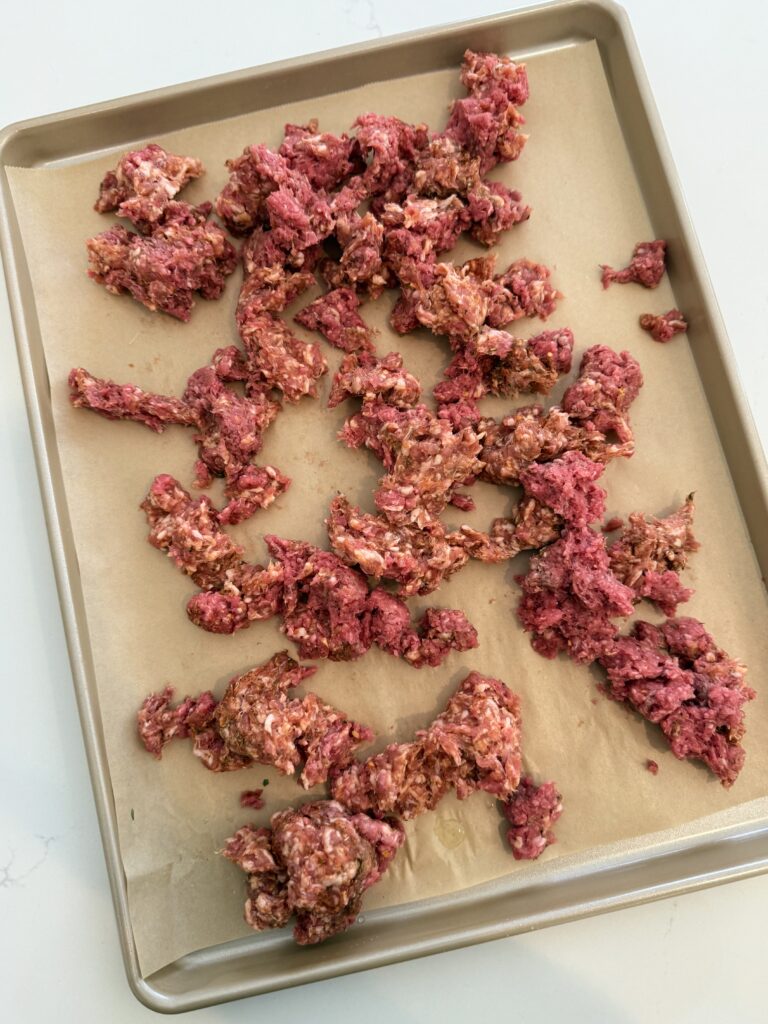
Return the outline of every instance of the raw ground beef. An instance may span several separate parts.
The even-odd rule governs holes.
[[[349,287],[338,287],[310,303],[296,314],[295,321],[309,330],[319,331],[331,344],[345,352],[367,352],[373,349],[373,333],[359,314],[359,300],[354,290]]]
[[[678,511],[665,518],[647,517],[633,512],[618,538],[608,549],[612,571],[620,580],[635,591],[636,599],[646,598],[655,602],[666,616],[674,615],[678,603],[688,600],[692,592],[681,585],[678,572],[686,567],[689,554],[701,547],[693,534],[694,497],[690,494]]]
[[[173,692],[169,687],[161,694],[151,694],[144,702],[138,714],[139,735],[147,750],[159,758],[165,744],[173,738],[193,738],[194,752],[211,771],[233,770],[256,763],[273,766],[284,775],[293,775],[301,767],[300,783],[306,790],[326,781],[331,765],[341,769],[351,761],[354,750],[373,738],[373,733],[366,727],[352,721],[310,692],[302,698],[290,698],[287,692],[316,671],[314,667],[301,667],[283,651],[275,655],[267,662],[231,680],[218,703],[209,691],[195,699],[187,698],[175,708],[168,706]]]
[[[140,150],[127,152],[120,158],[114,171],[109,171],[101,182],[98,199],[94,207],[100,213],[116,211],[118,216],[128,218],[141,230],[147,232],[162,216],[171,200],[192,180],[201,176],[205,172],[202,163],[197,159],[169,153],[157,144],[152,143]]]
[[[304,945],[320,942],[344,930],[354,923],[361,908],[363,893],[383,875],[405,838],[402,826],[394,820],[377,821],[362,814],[351,814],[336,801],[319,801],[273,814],[270,828],[243,827],[228,840],[222,854],[248,874],[245,920],[256,930],[284,927],[295,915],[294,937],[297,943]]]
[[[644,314],[639,317],[640,327],[651,334],[654,340],[661,343],[669,342],[676,334],[687,332],[688,324],[680,310],[675,308],[662,315]]]
[[[662,240],[655,240],[650,242],[641,242],[635,246],[630,262],[627,267],[618,271],[606,265],[601,265],[603,288],[608,288],[611,283],[637,283],[653,290],[660,282],[665,272],[666,241]]]
[[[313,252],[302,252],[297,266],[291,266],[288,262],[288,255],[274,243],[271,232],[256,229],[245,242],[241,253],[245,274],[238,301],[237,314],[238,322],[243,322],[261,313],[268,312],[277,313],[282,311],[301,294],[316,283],[312,268],[314,257]]]
[[[634,592],[618,580],[611,570],[604,536],[587,527],[565,526],[560,539],[532,558],[528,572],[518,579],[524,593],[518,607],[518,616],[525,630],[532,633],[532,645],[537,652],[547,658],[554,658],[561,650],[578,663],[589,664],[599,657],[613,640],[616,630],[612,619],[617,616],[626,617],[633,612]]]
[[[328,191],[340,184],[353,173],[362,171],[364,167],[357,142],[345,134],[340,136],[318,131],[318,120],[312,119],[305,125],[285,124],[284,139],[278,151],[286,160],[290,168],[303,173],[313,187]]]
[[[505,272],[494,277],[486,323],[495,328],[502,328],[514,321],[524,317],[538,317],[545,320],[554,312],[557,302],[563,295],[550,284],[550,270],[545,266],[523,258],[512,262]]]
[[[148,235],[135,234],[117,225],[88,240],[89,276],[115,295],[127,293],[152,311],[162,311],[185,322],[189,320],[196,293],[209,300],[216,299],[222,294],[227,277],[237,266],[237,254],[220,227],[208,218],[210,204],[193,207],[185,203],[173,201],[168,203],[160,219],[153,223]]]
[[[501,517],[494,520],[488,533],[463,525],[461,529],[464,549],[471,557],[481,561],[495,563],[513,558],[522,551],[531,548],[537,549],[556,540],[562,527],[562,519],[552,510],[534,498],[523,497],[516,506],[511,517]]]
[[[629,420],[629,408],[637,397],[643,384],[643,376],[638,362],[626,350],[618,353],[606,346],[596,345],[588,349],[583,356],[577,380],[564,392],[562,407],[574,422],[589,429],[593,429],[605,436],[615,434],[620,442],[631,443],[633,438]]]
[[[732,785],[743,765],[745,753],[740,743],[745,731],[743,705],[755,697],[755,692],[744,683],[746,667],[720,649],[702,623],[692,618],[669,618],[659,626],[637,621],[629,636],[618,636],[599,660],[609,676],[604,692],[614,700],[628,703],[648,721],[659,725],[676,757],[700,760],[717,776],[726,788]]]
[[[169,425],[200,427],[197,412],[181,399],[147,392],[133,384],[120,385],[111,380],[96,378],[84,368],[73,368],[69,375],[70,400],[74,407],[90,409],[109,419],[139,422],[160,434]]]
[[[329,408],[334,408],[347,398],[354,397],[370,403],[379,398],[387,404],[399,408],[411,407],[417,403],[421,394],[421,385],[418,379],[403,367],[402,354],[393,351],[380,359],[370,353],[349,353],[343,358],[339,368],[332,381],[328,402]]]
[[[503,805],[503,814],[510,824],[506,835],[515,860],[536,860],[547,847],[557,841],[552,827],[562,814],[562,798],[553,782],[548,782],[536,786],[529,777],[524,777],[517,789]]]
[[[455,789],[460,800],[481,789],[505,801],[519,785],[521,766],[519,700],[501,681],[472,672],[464,679],[444,710],[427,729],[418,731],[413,742],[390,745],[381,753],[361,763],[355,763],[331,779],[333,797],[354,811],[368,811],[379,817],[393,813],[407,820],[433,808],[450,789]]]
[[[294,335],[280,317],[272,313],[260,313],[241,317],[239,321],[239,331],[245,350],[250,374],[264,386],[280,389],[287,401],[296,402],[306,396],[317,397],[317,381],[327,370],[327,364],[317,344],[302,341]]]
[[[349,503],[342,494],[332,501],[326,522],[331,548],[348,565],[357,566],[368,576],[375,580],[386,579],[399,583],[401,597],[430,593],[438,588],[442,582],[462,567],[468,559],[460,532],[449,533],[438,518],[425,519],[418,527],[390,524],[383,516],[367,514]]]
[[[646,769],[653,775],[657,775],[659,770],[659,766],[657,762],[651,759],[646,759]]]

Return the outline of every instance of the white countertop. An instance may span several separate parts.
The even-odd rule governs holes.
[[[0,661],[5,711],[0,752],[0,980],[4,1020],[18,1024],[147,1021],[154,1015],[136,1002],[125,983],[70,676],[4,291],[0,296],[0,463],[4,471],[6,499],[0,504],[0,535],[5,537],[0,595]],[[766,1021],[764,931],[768,876],[443,955],[197,1012],[199,1024],[267,1020],[275,1024],[303,1019],[315,1022],[495,1019],[537,1022],[653,1022]],[[237,0],[213,7],[197,0],[175,5],[114,6],[79,0],[70,5],[39,0],[6,7],[0,45],[0,125],[70,107],[409,29],[524,6],[513,2],[438,0],[326,0],[321,5],[285,0],[276,6]],[[765,239],[768,235],[765,111],[768,107],[760,4],[755,0],[703,5],[695,0],[626,0],[763,444],[768,444],[768,406],[761,392],[768,373]]]

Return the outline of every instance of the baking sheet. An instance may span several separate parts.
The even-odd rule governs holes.
[[[109,157],[55,170],[9,170],[44,342],[58,442],[85,598],[136,944],[144,976],[187,952],[249,933],[241,921],[242,875],[214,852],[237,825],[307,797],[294,783],[263,767],[219,777],[206,773],[182,743],[170,748],[158,766],[134,739],[133,714],[143,695],[170,682],[191,694],[212,685],[219,694],[230,677],[287,645],[273,622],[257,624],[234,637],[213,637],[188,624],[183,610],[191,585],[145,542],[146,524],[137,506],[156,472],[172,472],[188,486],[195,452],[187,432],[173,429],[159,438],[133,424],[113,424],[68,407],[65,378],[72,364],[153,390],[180,393],[189,372],[206,362],[215,347],[234,341],[235,280],[220,303],[199,303],[188,326],[149,313],[130,300],[112,297],[85,277],[83,240],[109,223],[90,209],[102,174],[115,161]],[[528,62],[533,95],[525,109],[532,138],[521,159],[493,174],[521,191],[535,209],[531,221],[508,234],[498,249],[500,266],[521,255],[549,263],[565,297],[549,325],[573,328],[579,352],[597,342],[628,348],[641,360],[647,384],[632,412],[639,450],[633,460],[608,467],[609,513],[668,511],[690,490],[698,492],[697,534],[704,543],[686,578],[698,591],[686,610],[707,622],[722,646],[754,667],[750,681],[759,691],[768,638],[752,624],[765,620],[766,597],[686,338],[656,346],[636,325],[639,312],[665,310],[675,303],[667,279],[653,294],[631,286],[602,292],[596,267],[601,261],[622,265],[636,240],[652,236],[594,42],[535,56]],[[375,650],[351,665],[322,664],[309,686],[377,731],[376,749],[428,723],[469,668],[502,677],[523,696],[525,766],[536,775],[558,779],[567,806],[548,859],[681,824],[768,793],[768,714],[759,699],[748,709],[747,766],[730,794],[699,767],[674,761],[653,729],[597,695],[590,670],[537,657],[513,619],[518,564],[490,567],[474,563],[429,598],[412,602],[415,612],[429,603],[464,608],[480,631],[480,649],[450,658],[442,668],[416,671]],[[286,408],[269,432],[260,462],[274,462],[295,481],[273,508],[232,530],[254,559],[264,558],[262,533],[275,532],[323,544],[322,518],[337,489],[367,508],[380,468],[370,456],[344,449],[334,438],[348,408],[325,410],[326,378],[320,400]],[[209,173],[183,194],[190,201],[213,197],[227,178],[222,162],[253,140],[278,145],[283,122],[318,116],[324,129],[341,132],[366,108],[441,126],[449,99],[460,92],[457,70],[407,78],[160,137],[161,144],[203,158]],[[522,869],[502,843],[495,802],[478,793],[462,804],[449,797],[436,812],[409,825],[409,840],[388,877],[368,895],[366,909],[444,894]],[[428,391],[448,357],[448,343],[422,333],[401,340],[385,327],[392,294],[363,313],[380,330],[379,351],[399,348]],[[445,518],[485,525],[512,505],[514,492],[480,484],[474,489],[479,511]],[[238,808],[237,795],[269,778],[266,809],[255,816]],[[450,256],[458,261],[478,251],[464,242]],[[661,764],[657,778],[643,768],[649,755]],[[535,333],[539,323],[517,325],[520,333]],[[340,356],[324,346],[332,367]],[[489,413],[509,406],[489,401]]]

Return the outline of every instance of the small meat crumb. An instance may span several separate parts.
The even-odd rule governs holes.
[[[666,242],[662,240],[656,240],[649,242],[640,242],[635,247],[629,265],[618,271],[607,265],[601,265],[603,288],[607,289],[611,283],[638,283],[649,289],[653,289],[660,283],[665,271],[665,264]]]
[[[680,310],[675,308],[662,315],[644,314],[639,317],[640,327],[651,334],[654,340],[661,343],[668,343],[676,334],[687,332],[688,324]]]
[[[521,780],[519,787],[503,805],[503,813],[511,825],[506,834],[515,860],[533,860],[538,858],[547,846],[557,842],[552,827],[562,814],[562,798],[553,781],[536,786],[530,777],[526,777]]]
[[[651,759],[647,759],[645,766],[647,771],[653,775],[657,775],[659,770],[659,766],[656,761]]]
[[[608,519],[602,528],[602,532],[608,534],[616,531],[622,528],[624,524],[623,518],[615,516]]]
[[[265,804],[262,794],[263,794],[263,789],[256,789],[252,790],[245,790],[240,793],[240,806],[244,808],[250,808],[254,810],[259,810],[263,808]]]

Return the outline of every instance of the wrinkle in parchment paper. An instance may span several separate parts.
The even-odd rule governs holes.
[[[513,616],[518,593],[513,578],[525,560],[495,567],[472,563],[428,599],[412,601],[414,611],[430,603],[463,608],[480,632],[480,647],[433,669],[415,670],[376,650],[350,664],[321,664],[309,687],[378,733],[371,752],[428,724],[470,668],[502,678],[523,698],[525,767],[536,777],[556,779],[566,804],[550,859],[679,825],[768,794],[768,704],[762,696],[768,642],[765,595],[689,346],[707,344],[690,309],[691,334],[663,347],[650,341],[636,323],[639,314],[675,306],[668,278],[652,293],[635,286],[600,288],[598,264],[622,265],[637,241],[654,237],[629,161],[595,44],[582,44],[530,58],[531,98],[525,109],[531,140],[519,161],[493,171],[533,205],[532,220],[508,233],[497,250],[500,267],[521,255],[549,264],[564,297],[548,326],[571,326],[579,354],[595,342],[631,350],[641,363],[647,383],[632,411],[638,454],[610,465],[601,481],[609,490],[608,515],[670,511],[692,490],[697,498],[696,532],[703,544],[684,580],[697,591],[685,611],[704,620],[723,648],[747,662],[759,698],[747,708],[746,768],[728,793],[703,768],[674,760],[657,731],[597,692],[598,672],[536,656]],[[180,394],[189,373],[207,362],[216,347],[236,341],[233,312],[239,286],[236,273],[220,302],[199,302],[188,326],[147,311],[128,298],[116,298],[86,278],[84,240],[113,221],[92,211],[99,181],[114,155],[74,166],[10,171],[10,177],[34,287],[50,382],[56,434],[80,568],[136,944],[145,976],[190,951],[250,933],[242,920],[243,875],[215,853],[236,827],[308,798],[296,783],[262,767],[221,776],[207,773],[184,743],[173,744],[157,764],[135,739],[134,714],[145,693],[172,683],[181,695],[211,687],[220,695],[229,678],[289,645],[274,622],[257,623],[233,637],[208,635],[190,624],[183,611],[192,585],[146,542],[147,526],[138,506],[155,474],[168,471],[190,486],[195,450],[188,432],[174,427],[159,437],[134,424],[112,423],[69,406],[65,378],[73,365],[159,392]],[[272,532],[324,545],[323,515],[337,490],[367,509],[381,468],[370,455],[345,449],[334,436],[354,404],[325,409],[329,378],[323,379],[320,399],[286,407],[268,433],[261,459],[293,477],[293,486],[269,509],[231,531],[256,561],[264,558],[263,533]],[[322,129],[339,132],[367,109],[441,127],[450,98],[461,93],[457,69],[384,83],[171,134],[156,140],[174,150],[203,158],[208,173],[182,195],[191,201],[213,198],[227,179],[224,161],[255,141],[278,145],[284,122],[319,118]],[[366,910],[454,891],[530,867],[514,861],[504,843],[496,803],[480,792],[461,804],[450,795],[436,811],[408,824],[408,843],[388,874],[367,896]],[[429,392],[449,357],[448,344],[421,331],[400,339],[386,325],[395,293],[363,308],[363,316],[379,330],[378,351],[400,349]],[[480,483],[472,489],[478,508],[470,517],[453,510],[445,519],[484,526],[513,506],[515,492]],[[239,808],[238,793],[266,781],[266,808],[257,814]],[[480,250],[464,241],[449,257],[460,261]],[[490,399],[483,408],[496,415],[510,404]],[[541,329],[537,322],[515,325],[522,335]],[[655,777],[644,768],[648,756],[660,763]],[[321,341],[333,369],[340,357]]]

